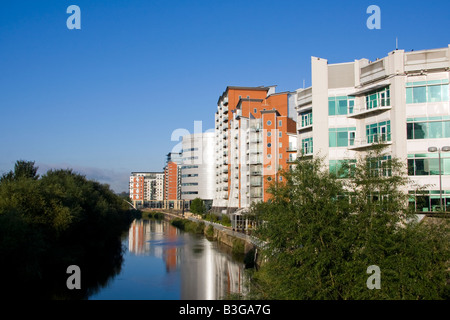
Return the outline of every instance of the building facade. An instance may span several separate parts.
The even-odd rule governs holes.
[[[252,202],[266,201],[270,198],[266,191],[269,184],[282,178],[279,173],[279,169],[287,168],[291,162],[295,161],[297,144],[295,106],[291,103],[295,100],[290,92],[276,93],[275,86],[265,87],[232,87],[228,86],[219,99],[215,119],[215,136],[216,142],[215,151],[216,189],[213,205],[213,210],[218,213],[232,213],[241,208],[249,208]]]
[[[207,132],[203,133],[197,133],[183,136],[182,141],[181,189],[181,199],[189,201],[198,198],[204,200],[207,209],[211,207],[214,196],[215,184],[215,165],[214,161],[215,157],[215,136],[214,132]]]
[[[343,161],[354,161],[369,150],[376,143],[385,143],[387,153],[404,161],[408,168],[408,173],[412,181],[426,188],[427,194],[419,202],[417,197],[411,197],[417,212],[425,212],[434,210],[439,206],[441,193],[445,205],[450,209],[450,152],[441,152],[441,184],[439,176],[439,154],[429,147],[434,147],[438,150],[446,150],[445,146],[450,146],[449,66],[450,46],[446,48],[407,52],[400,50],[391,51],[386,57],[372,61],[361,59],[346,63],[328,64],[327,59],[311,57],[312,86],[305,89],[298,89],[296,95],[298,150],[304,156],[322,156],[332,172],[337,172]]]
[[[169,201],[181,200],[181,164],[182,160],[181,157],[181,153],[174,153],[172,152],[167,155],[167,160],[166,165],[164,168],[164,191],[163,196],[164,200]]]
[[[130,176],[129,182],[129,186],[130,198],[134,206],[139,207],[143,207],[148,205],[147,201],[148,202],[158,200],[159,193],[161,192],[161,188],[158,184],[158,180],[164,174],[161,172],[132,172]]]

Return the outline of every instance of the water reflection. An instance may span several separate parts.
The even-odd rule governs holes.
[[[142,295],[132,295],[132,299],[182,299],[207,300],[220,299],[230,293],[246,293],[243,285],[244,267],[242,262],[232,257],[230,248],[223,246],[219,246],[217,242],[211,242],[204,237],[183,232],[172,226],[168,221],[148,220],[136,220],[131,224],[126,241],[128,250],[124,256],[123,272],[115,279],[94,298],[102,299],[106,297],[110,299],[125,299],[124,290],[118,290],[116,286],[123,286],[134,279],[134,286],[146,287]],[[151,260],[157,259],[164,263],[164,268],[158,267],[157,263],[150,264],[150,269],[139,267],[146,264],[145,259]],[[120,296],[111,296],[108,291],[120,292]],[[129,290],[138,290],[129,286],[125,286]],[[153,286],[148,286],[149,282],[153,283]],[[148,280],[151,273],[152,281]],[[136,283],[135,279],[142,279]]]

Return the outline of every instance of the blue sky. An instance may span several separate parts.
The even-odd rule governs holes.
[[[213,127],[217,99],[228,85],[254,86],[278,84],[277,91],[292,91],[310,83],[310,57],[316,56],[328,59],[329,63],[347,62],[362,58],[374,60],[385,56],[394,49],[397,36],[399,48],[407,51],[445,47],[450,43],[450,2],[446,0],[420,1],[265,1],[240,1],[196,0],[183,1],[109,0],[32,1],[2,0],[0,12],[0,174],[11,170],[17,159],[35,161],[42,173],[51,168],[72,168],[90,178],[109,184],[117,192],[126,191],[130,171],[161,171],[165,163],[165,155],[179,142],[171,140],[172,131],[179,129],[194,132],[194,121],[202,121],[203,131]],[[66,27],[67,7],[73,4],[81,8],[81,30],[70,30]],[[366,26],[368,5],[377,4],[381,10],[381,30],[369,30]]]

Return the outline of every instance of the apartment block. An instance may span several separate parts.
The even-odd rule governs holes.
[[[215,166],[216,178],[215,197],[213,203],[213,210],[218,213],[232,213],[241,208],[248,208],[254,201],[266,201],[270,198],[267,189],[270,182],[282,180],[279,169],[286,168],[295,160],[297,147],[295,100],[295,94],[289,92],[275,93],[275,86],[245,87],[228,86],[220,97],[217,104],[217,111],[215,115]]]
[[[215,185],[215,138],[214,132],[205,132],[186,135],[182,139],[182,150],[181,154],[182,159],[181,170],[181,196],[182,200],[190,201],[196,198],[204,200],[206,207],[210,208],[213,202]]]
[[[181,153],[176,153],[170,152],[172,153],[167,154],[167,158],[166,165],[164,168],[164,191],[163,196],[164,200],[173,201],[177,200],[181,200],[181,164],[182,160],[181,157]]]
[[[393,50],[385,57],[372,61],[361,59],[345,63],[329,64],[325,58],[311,57],[311,87],[296,90],[297,129],[299,153],[306,157],[320,156],[324,157],[330,171],[337,172],[343,160],[356,161],[359,155],[363,155],[377,143],[385,144],[389,155],[403,160],[407,165],[409,177],[428,191],[425,197],[416,197],[411,193],[411,205],[415,206],[417,212],[426,212],[434,210],[440,205],[441,194],[445,206],[450,209],[450,151],[450,129],[449,76],[450,46],[444,48],[416,51]],[[442,174],[440,180],[439,167]]]
[[[163,176],[163,172],[132,172],[130,176],[129,182],[129,186],[130,198],[135,206],[145,206],[145,202],[156,200],[159,200],[158,197],[162,190],[162,188],[158,184],[159,179]]]

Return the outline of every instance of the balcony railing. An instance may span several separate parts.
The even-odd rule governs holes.
[[[388,145],[392,144],[390,137],[390,133],[386,135],[372,135],[368,137],[365,139],[355,139],[353,144],[348,147],[349,150],[353,150],[364,149],[370,148],[377,144],[383,144]]]

